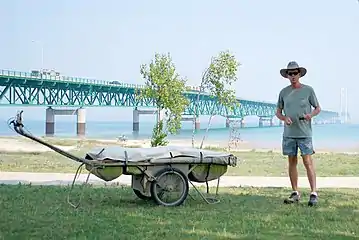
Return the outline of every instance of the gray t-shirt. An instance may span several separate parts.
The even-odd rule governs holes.
[[[284,110],[284,115],[290,117],[292,121],[291,125],[284,124],[284,128],[283,137],[298,138],[312,137],[312,132],[311,121],[303,120],[298,119],[306,114],[311,113],[313,107],[320,106],[315,93],[312,87],[302,84],[301,88],[294,88],[290,85],[284,88],[280,91],[278,100],[277,107]]]

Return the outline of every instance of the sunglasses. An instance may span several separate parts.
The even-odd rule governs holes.
[[[299,72],[297,71],[295,72],[288,72],[286,73],[290,76],[295,76],[299,74]]]

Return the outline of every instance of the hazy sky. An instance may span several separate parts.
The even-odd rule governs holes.
[[[192,0],[171,1],[147,0],[120,1],[110,0],[97,1],[93,0],[63,0],[59,1],[39,0],[26,1],[13,0],[2,2],[0,10],[1,48],[0,69],[10,69],[24,71],[41,68],[41,46],[44,50],[44,67],[60,71],[63,75],[85,77],[108,80],[117,80],[130,83],[143,83],[139,72],[140,64],[149,62],[153,57],[155,52],[170,52],[180,74],[189,78],[189,84],[199,84],[200,78],[211,57],[220,51],[230,49],[241,63],[237,88],[237,96],[254,100],[277,101],[278,92],[289,83],[279,75],[279,69],[286,66],[288,61],[295,60],[308,69],[308,73],[302,81],[314,87],[322,107],[328,110],[339,111],[339,96],[341,87],[348,87],[348,96],[349,110],[354,118],[359,119],[359,112],[356,108],[359,84],[357,71],[359,51],[359,5],[357,0],[305,0],[299,1],[269,0]],[[132,109],[94,108],[88,110],[88,119],[97,120],[104,117],[108,120],[132,119]],[[44,119],[45,113],[44,108],[26,108],[26,117],[34,119]],[[0,119],[6,119],[20,108],[1,108]]]

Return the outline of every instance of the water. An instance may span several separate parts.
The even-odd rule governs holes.
[[[314,140],[315,148],[320,149],[329,149],[347,151],[359,148],[359,124],[329,124],[327,125],[313,125]],[[142,121],[140,124],[140,132],[136,135],[132,133],[132,121],[120,122],[100,122],[88,121],[86,127],[86,136],[89,138],[112,139],[124,135],[129,139],[143,139],[151,137],[154,122]],[[282,127],[262,127],[264,128],[255,127],[259,123],[251,124],[247,124],[248,128],[240,128],[241,139],[248,142],[256,148],[280,148],[282,132]],[[62,121],[58,120],[55,124],[55,135],[61,137],[76,137],[76,126],[75,121]],[[222,141],[227,143],[229,138],[229,129],[224,128],[224,122],[220,123],[214,123],[208,134],[208,141]],[[45,131],[45,121],[26,120],[26,128],[33,134],[39,136],[43,136]],[[173,136],[169,136],[170,139],[191,139],[192,131],[192,122],[183,122],[182,129],[179,135]],[[0,136],[13,136],[17,135],[13,130],[8,127],[5,120],[0,123]],[[196,133],[196,139],[201,139],[205,132],[207,122],[201,122],[201,130]]]

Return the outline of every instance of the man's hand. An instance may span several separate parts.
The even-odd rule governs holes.
[[[311,120],[312,116],[311,114],[305,114],[304,117],[306,121],[307,119],[307,121]]]
[[[292,122],[291,118],[287,117],[284,117],[284,121],[287,125],[291,125],[292,123]]]

